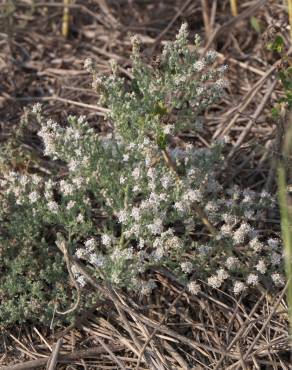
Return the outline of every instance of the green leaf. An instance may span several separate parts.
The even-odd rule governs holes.
[[[166,148],[167,144],[166,135],[164,133],[160,133],[157,137],[157,144],[161,150],[164,150]]]
[[[267,45],[267,49],[271,51],[274,51],[280,54],[284,49],[284,40],[281,35],[277,35],[275,38],[275,40]]]
[[[275,107],[271,109],[271,114],[273,116],[271,117],[275,119],[279,117],[279,113],[280,113],[278,108]]]
[[[166,114],[167,114],[168,110],[166,106],[165,106],[163,102],[161,102],[161,101],[157,103],[154,108],[154,114],[157,115],[162,116]]]
[[[287,201],[287,191],[286,172],[283,165],[280,163],[278,166],[278,195],[280,208],[281,224],[282,235],[284,243],[285,257],[285,267],[288,284],[287,294],[288,308],[289,317],[290,325],[290,335],[292,332],[292,262],[292,234],[291,230],[292,218],[291,211],[288,206]]]
[[[253,16],[250,18],[250,22],[252,27],[257,33],[261,33],[261,25],[259,21],[256,17]]]

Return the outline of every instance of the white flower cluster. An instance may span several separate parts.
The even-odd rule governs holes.
[[[91,238],[87,240],[86,240],[83,247],[79,247],[76,251],[75,254],[77,258],[86,260],[91,264],[96,267],[101,268],[103,268],[106,262],[106,258],[103,255],[96,252],[98,246],[97,242],[95,238]]]
[[[188,285],[187,287],[189,292],[194,295],[196,295],[200,292],[201,288],[199,284],[194,281],[191,281]]]
[[[229,276],[228,272],[222,268],[221,268],[217,270],[216,275],[214,275],[208,278],[208,283],[211,287],[219,289],[223,283]]]
[[[84,275],[79,272],[75,265],[74,264],[71,268],[72,273],[78,284],[82,287],[84,287],[86,284],[86,279]]]

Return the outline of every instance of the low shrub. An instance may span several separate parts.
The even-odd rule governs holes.
[[[86,265],[94,277],[113,286],[148,295],[157,284],[146,275],[151,268],[165,266],[187,283],[191,293],[197,294],[203,281],[215,288],[223,288],[239,294],[251,287],[283,285],[281,242],[273,235],[263,234],[260,228],[265,212],[276,204],[270,194],[256,192],[236,186],[226,187],[221,179],[224,157],[224,142],[215,142],[208,147],[202,146],[196,137],[205,130],[202,117],[204,112],[222,97],[227,83],[223,76],[227,66],[215,67],[216,52],[210,51],[203,57],[198,56],[199,38],[195,38],[194,46],[189,47],[187,27],[183,24],[174,42],[166,44],[156,65],[147,65],[141,60],[139,40],[134,36],[133,41],[131,80],[118,76],[118,66],[112,62],[112,75],[99,77],[92,60],[85,60],[85,68],[93,74],[93,87],[100,93],[100,101],[108,110],[108,120],[112,128],[105,136],[96,132],[83,117],[69,116],[65,126],[44,117],[40,104],[35,105],[28,120],[36,119],[40,127],[38,135],[42,140],[44,156],[51,158],[63,170],[49,177],[40,174],[8,172],[1,181],[1,210],[0,297],[1,301],[0,320],[2,325],[31,320],[50,321],[55,310],[68,307],[76,298],[76,289],[69,275],[73,275],[81,290],[83,305],[90,301],[86,279],[74,265],[67,267],[55,243],[57,232],[66,240],[68,251]]]

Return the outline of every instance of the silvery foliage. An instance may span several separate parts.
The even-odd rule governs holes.
[[[130,81],[117,75],[118,65],[112,64],[113,73],[109,76],[99,77],[92,60],[86,60],[85,66],[93,75],[93,85],[100,95],[100,101],[109,111],[107,119],[114,129],[106,135],[97,134],[84,117],[68,116],[68,125],[64,126],[43,117],[40,104],[34,107],[33,112],[41,127],[39,133],[44,145],[44,154],[65,165],[67,169],[59,178],[45,179],[36,175],[9,173],[1,184],[7,196],[16,203],[15,212],[21,209],[30,209],[32,217],[42,222],[44,227],[55,226],[62,230],[69,243],[71,253],[84,262],[95,276],[118,287],[124,287],[149,294],[155,286],[155,282],[146,278],[148,269],[159,266],[167,267],[189,284],[189,291],[197,295],[202,280],[214,288],[226,287],[236,294],[244,292],[248,286],[253,287],[272,281],[277,287],[283,285],[281,243],[275,235],[265,235],[259,229],[267,210],[275,207],[275,200],[265,192],[259,193],[236,186],[225,189],[219,181],[220,169],[224,159],[222,154],[223,142],[217,142],[208,148],[200,146],[197,141],[184,139],[183,132],[202,132],[202,113],[222,96],[226,83],[223,77],[226,66],[214,67],[216,52],[210,51],[203,57],[198,57],[199,39],[189,48],[187,27],[183,24],[174,42],[167,44],[164,48],[158,65],[150,66],[141,61],[139,40],[133,37],[132,72],[133,77]],[[76,271],[76,278],[82,287],[86,285],[86,279]]]

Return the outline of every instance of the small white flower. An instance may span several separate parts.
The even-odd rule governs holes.
[[[103,266],[105,261],[105,258],[102,256],[98,256],[97,254],[93,253],[89,255],[89,262],[99,268]]]
[[[60,183],[60,189],[62,193],[66,196],[68,195],[72,195],[74,191],[74,187],[70,184],[65,181],[66,180],[61,180]]]
[[[265,262],[263,260],[259,260],[258,264],[256,266],[256,270],[260,272],[261,274],[265,274],[267,270],[267,268]]]
[[[278,253],[274,252],[273,252],[270,257],[271,263],[272,265],[276,266],[280,264],[282,259],[282,255]]]
[[[34,173],[31,177],[32,183],[36,185],[39,185],[41,182],[42,181],[41,177],[35,174]]]
[[[88,72],[92,73],[94,70],[94,63],[92,59],[93,58],[86,58],[84,62],[84,69]]]
[[[250,220],[251,219],[254,217],[254,211],[252,210],[245,210],[244,213],[245,218]]]
[[[150,295],[153,290],[157,287],[157,285],[154,280],[150,280],[147,282],[143,282],[141,285],[140,291],[142,295]]]
[[[150,139],[147,137],[145,137],[143,141],[143,145],[146,147],[148,147],[150,144]]]
[[[164,174],[161,179],[160,182],[161,180],[161,184],[164,189],[168,189],[172,183],[172,179],[170,175],[168,174]]]
[[[188,190],[184,195],[184,199],[191,202],[199,202],[203,200],[203,195],[201,191],[201,190],[196,189],[194,190]]]
[[[224,237],[229,236],[233,233],[232,226],[228,224],[224,224],[224,226],[223,224],[220,230],[220,234]]]
[[[250,234],[252,230],[250,225],[245,222],[243,222],[238,229],[234,232],[233,239],[236,244],[238,244],[243,243],[246,237]]]
[[[49,201],[47,205],[49,210],[54,213],[57,213],[59,209],[59,205],[54,201]]]
[[[121,185],[125,184],[126,180],[125,176],[123,174],[122,176],[121,174],[120,179],[119,181]]]
[[[141,213],[139,208],[137,207],[133,207],[131,212],[131,216],[133,217],[135,221],[139,221],[141,218]]]
[[[230,225],[234,225],[235,224],[237,220],[234,216],[234,215],[226,213],[225,212],[222,216],[222,218],[224,221],[225,222]]]
[[[145,245],[145,240],[141,238],[139,240],[139,244],[138,245],[139,249],[143,249]]]
[[[80,125],[84,124],[86,120],[86,116],[84,115],[82,115],[78,117],[77,121],[79,125]]]
[[[201,288],[199,284],[194,281],[193,281],[189,283],[187,287],[189,291],[191,294],[196,295],[200,292]]]
[[[271,276],[274,283],[277,287],[281,287],[285,285],[285,280],[283,276],[281,274],[277,273],[273,273]]]
[[[186,39],[188,36],[188,25],[185,21],[184,24],[183,22],[178,33],[176,36],[176,38],[178,41],[182,41]],[[166,47],[165,47],[166,49],[168,48]]]
[[[177,250],[175,249],[180,249],[182,246],[181,240],[176,236],[173,236],[171,237],[167,239],[166,238],[165,245],[167,249],[172,249]]]
[[[29,179],[28,176],[24,175],[22,175],[19,181],[22,186],[24,186],[28,184],[29,183]]]
[[[75,278],[77,278],[80,274],[80,273],[77,268],[76,265],[73,265],[71,268],[71,270]]]
[[[249,285],[256,286],[258,283],[259,278],[258,275],[252,273],[248,275],[247,278],[246,283]]]
[[[112,241],[111,237],[107,234],[104,234],[101,236],[102,244],[108,247],[111,245],[111,241]]]
[[[84,222],[84,218],[83,214],[79,213],[76,219],[77,223],[81,223]]]
[[[202,256],[203,257],[207,255],[209,255],[207,254],[211,251],[211,247],[207,245],[201,245],[203,246],[199,246],[198,249],[199,252]]]
[[[69,170],[73,172],[78,168],[79,163],[76,159],[72,159],[72,161],[71,159],[68,165]]]
[[[198,87],[196,90],[197,95],[200,96],[201,95],[206,91],[204,87]]]
[[[169,125],[171,124],[164,126],[163,131],[165,134],[172,134],[174,129],[174,125]]]
[[[235,268],[239,265],[239,259],[236,257],[231,257],[233,256],[229,257],[228,257],[225,263],[226,266],[228,270],[231,270]]]
[[[276,249],[279,245],[279,240],[274,238],[269,238],[267,242],[268,242],[269,247],[272,249]]]
[[[162,259],[165,253],[164,249],[163,247],[159,247],[157,248],[153,251],[152,255],[155,261],[158,262]]]
[[[111,279],[112,283],[117,284],[121,283],[120,282],[120,275],[118,271],[113,271],[112,276],[111,274]]]
[[[122,223],[126,222],[128,218],[128,216],[127,211],[123,210],[122,210],[120,211],[119,211],[117,215],[118,219],[119,222]]]
[[[93,251],[97,245],[96,240],[93,238],[88,239],[85,243],[85,246],[88,251]]]
[[[133,188],[133,192],[137,192],[136,193],[141,191],[140,187],[137,185],[136,184]]]
[[[263,248],[263,244],[256,238],[255,238],[251,240],[249,244],[252,249],[257,253],[259,253]]]
[[[80,189],[82,185],[84,182],[84,178],[80,177],[77,177],[72,180],[72,181],[78,190],[79,189]]]
[[[8,183],[7,180],[5,180],[1,179],[0,182],[0,187],[4,187],[7,186]]]
[[[47,191],[49,190],[45,191],[44,195],[45,199],[49,201],[50,200],[53,198],[53,192],[51,191]]]
[[[217,203],[213,201],[209,201],[205,207],[206,212],[209,213],[215,213],[217,212],[219,208],[218,204],[215,204]]]
[[[78,284],[82,287],[84,287],[86,284],[86,280],[84,276],[85,275],[80,275],[76,280]]]
[[[48,180],[45,184],[45,187],[46,191],[52,191],[52,190],[54,186],[54,184],[52,180]]]
[[[216,288],[219,289],[223,282],[217,275],[214,275],[208,278],[208,283],[212,288]]]
[[[40,114],[42,110],[42,105],[40,103],[36,103],[36,105],[35,103],[32,109],[32,112],[35,114]]]
[[[224,73],[228,68],[228,64],[227,66],[226,64],[221,66],[218,68],[218,70],[220,73]]]
[[[184,202],[180,201],[176,201],[178,202],[175,202],[174,207],[178,212],[182,213],[186,212],[187,208]]]
[[[155,180],[156,176],[156,170],[154,168],[150,167],[147,172],[147,177],[148,177],[153,180]]]
[[[76,257],[80,259],[81,258],[85,257],[86,255],[86,253],[84,249],[82,248],[78,248],[75,253]]]
[[[228,272],[222,268],[221,268],[216,271],[218,278],[222,280],[222,281],[226,280],[229,276]]]
[[[263,190],[260,195],[261,198],[263,199],[267,198],[271,198],[272,197],[271,194],[270,195],[267,191]]]
[[[29,199],[31,203],[33,203],[37,202],[40,197],[40,194],[35,191],[31,192],[29,195]]]
[[[214,50],[209,50],[206,54],[206,58],[211,62],[212,62],[216,59],[217,55],[217,52]]]
[[[215,87],[216,85],[217,89],[222,90],[228,86],[228,82],[227,81],[223,79],[220,79],[215,82]]]
[[[201,72],[205,67],[205,65],[203,61],[198,61],[196,62],[195,62],[194,66],[194,70],[198,72]]]
[[[182,271],[186,273],[191,273],[193,270],[193,264],[191,262],[187,261],[188,262],[182,262],[180,266]]]
[[[145,158],[145,165],[148,169],[151,165],[152,163],[152,157],[150,155],[146,155]]]
[[[147,225],[147,227],[153,235],[161,234],[163,230],[163,224],[161,219],[159,218],[156,218],[152,224]]]
[[[67,205],[66,208],[68,210],[72,209],[76,204],[76,201],[70,200]]]
[[[151,192],[146,204],[144,203],[143,202],[143,207],[147,208],[146,209],[150,207],[154,208],[158,208],[160,204],[161,200],[158,194],[154,192]],[[141,205],[141,210],[142,208],[142,203]]]
[[[241,293],[246,290],[246,286],[243,282],[239,281],[236,281],[234,284],[233,291],[235,295],[237,295]]]
[[[134,169],[132,173],[133,178],[136,180],[138,180],[140,176],[140,170],[138,167]]]
[[[129,160],[129,154],[124,154],[123,157],[123,161],[126,162]]]

